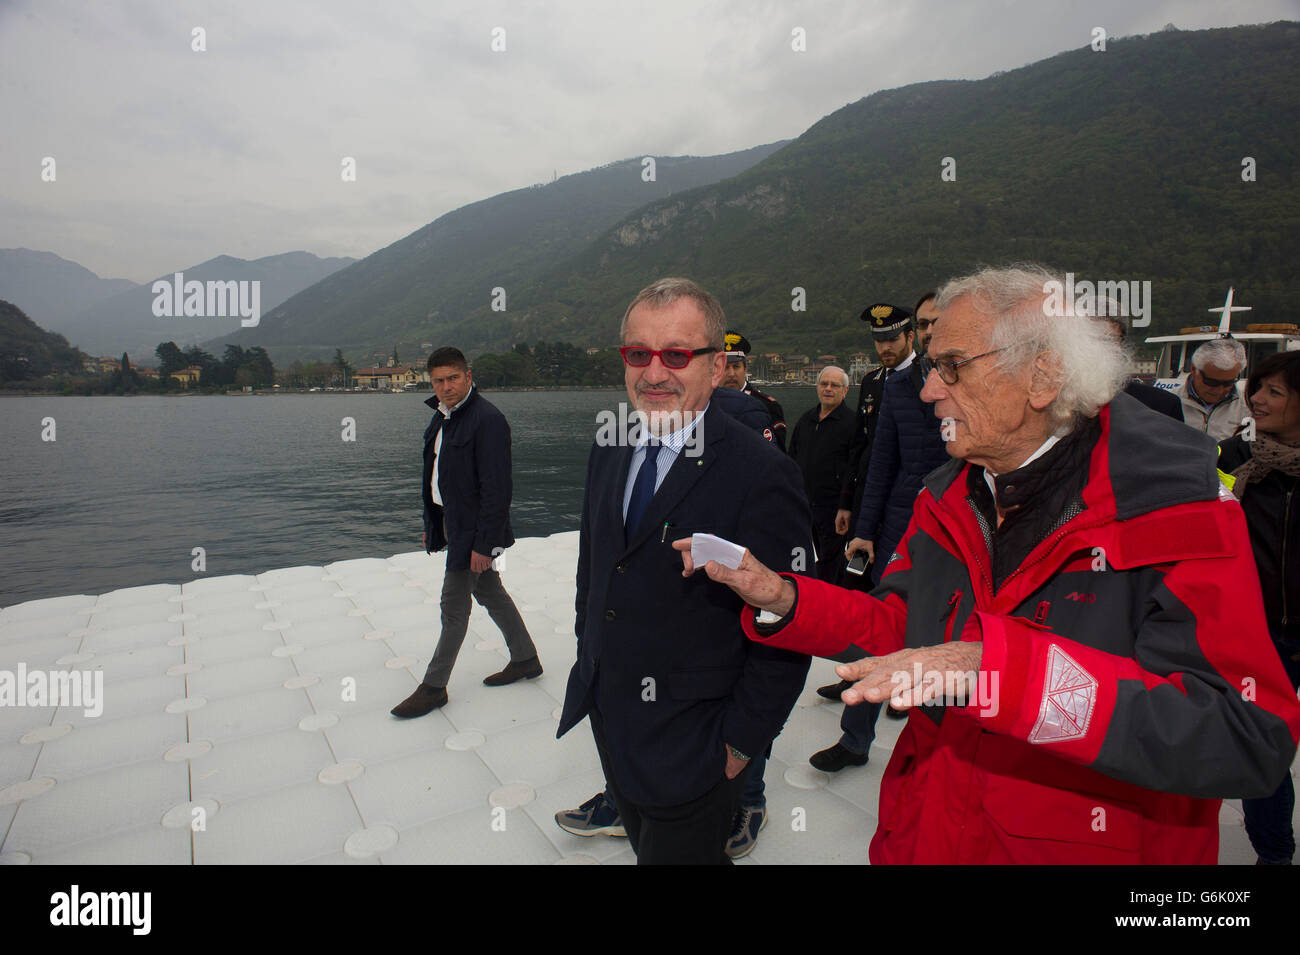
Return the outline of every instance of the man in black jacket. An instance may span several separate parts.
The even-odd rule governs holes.
[[[472,596],[484,606],[505,637],[511,660],[504,670],[484,678],[485,685],[498,686],[541,675],[542,668],[524,622],[501,582],[493,561],[514,543],[509,521],[511,490],[510,428],[501,412],[475,391],[466,358],[457,348],[445,347],[432,352],[427,363],[436,397],[425,402],[436,411],[425,433],[422,488],[425,550],[431,553],[448,548],[441,602],[442,633],[421,685],[390,713],[402,719],[421,716],[447,703],[446,684],[467,631]]]
[[[859,317],[870,326],[874,346],[881,365],[862,379],[857,406],[856,432],[851,447],[845,486],[848,513],[837,519],[843,534],[850,533],[852,518],[859,512],[880,405],[887,376],[895,370],[905,370],[913,359],[915,334],[912,325],[912,311],[904,307],[878,302],[865,309]]]
[[[576,600],[577,660],[570,674],[558,737],[589,716],[608,788],[639,863],[729,863],[725,850],[752,758],[762,754],[781,729],[802,688],[808,668],[808,657],[760,648],[745,640],[738,624],[742,603],[727,589],[700,578],[685,578],[673,541],[711,532],[788,567],[807,556],[809,517],[797,468],[763,439],[728,416],[709,398],[723,375],[725,316],[715,297],[691,281],[665,277],[642,291],[625,313],[621,334],[628,397],[650,429],[612,442],[598,438],[589,459],[581,525]]]
[[[842,551],[845,531],[849,529],[849,493],[846,487],[850,449],[856,430],[853,412],[845,406],[844,399],[848,392],[848,376],[838,366],[828,365],[820,372],[817,383],[819,403],[807,411],[796,424],[790,439],[790,453],[802,472],[807,497],[811,508],[813,537],[817,548],[817,577],[835,583],[842,565]]]
[[[734,389],[754,398],[763,404],[767,417],[767,424],[760,430],[766,439],[774,443],[781,451],[785,452],[787,426],[782,406],[772,397],[760,391],[748,379],[748,355],[751,350],[751,344],[742,334],[729,330],[724,337],[727,359],[721,387]]]

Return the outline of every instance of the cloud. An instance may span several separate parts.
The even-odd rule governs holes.
[[[0,157],[0,245],[52,250],[105,275],[140,280],[224,253],[250,258],[303,247],[320,255],[364,256],[452,209],[497,193],[631,156],[721,153],[796,136],[823,116],[876,90],[934,79],[981,77],[1088,44],[1093,25],[1113,36],[1157,30],[1171,20],[1184,29],[1275,20],[1295,13],[1284,0],[1242,1],[1226,12],[1210,3],[1164,1],[1137,10],[1122,0],[1100,0],[1083,10],[1064,2],[756,2],[484,2],[355,4],[340,0],[96,4],[27,0],[0,5],[0,87],[9,147]],[[358,181],[342,183],[339,164],[345,155],[357,159]],[[56,157],[57,182],[40,181],[43,156]],[[206,30],[206,53],[191,49],[194,28]],[[790,49],[795,27],[806,31],[806,52]],[[505,29],[505,52],[490,49],[496,27]]]

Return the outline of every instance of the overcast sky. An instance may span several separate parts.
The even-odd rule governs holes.
[[[666,0],[489,0],[357,3],[353,0],[237,0],[233,2],[0,0],[0,245],[56,252],[104,276],[143,281],[224,253],[249,259],[299,249],[322,255],[365,256],[465,203],[620,159],[650,155],[711,155],[797,136],[821,117],[876,90],[936,79],[976,79],[1088,44],[1097,25],[1111,37],[1156,31],[1169,22],[1187,30],[1300,18],[1300,0],[1096,0],[1087,4],[1057,0],[808,0],[801,2]],[[341,181],[341,161],[356,158],[356,182]],[[41,181],[43,158],[54,157],[56,181]],[[194,28],[205,30],[206,53],[192,50]],[[794,28],[806,33],[806,52],[791,49]],[[493,28],[504,29],[505,51],[492,51]]]

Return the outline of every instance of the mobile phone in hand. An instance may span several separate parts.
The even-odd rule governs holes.
[[[846,570],[850,573],[860,576],[864,574],[867,566],[867,558],[865,552],[857,552],[854,556],[846,565]]]

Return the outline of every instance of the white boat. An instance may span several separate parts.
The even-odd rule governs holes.
[[[1145,339],[1146,343],[1162,345],[1161,353],[1157,363],[1155,387],[1173,391],[1192,369],[1192,355],[1201,343],[1219,338],[1233,338],[1245,347],[1247,361],[1242,377],[1246,379],[1259,361],[1278,351],[1300,350],[1300,326],[1289,323],[1262,323],[1248,324],[1244,332],[1232,332],[1230,326],[1232,313],[1250,311],[1250,306],[1233,306],[1234,289],[1230,287],[1224,306],[1207,309],[1212,313],[1221,313],[1218,326],[1210,324],[1182,328],[1177,335],[1155,336]],[[1244,397],[1244,381],[1239,381],[1237,387]]]

